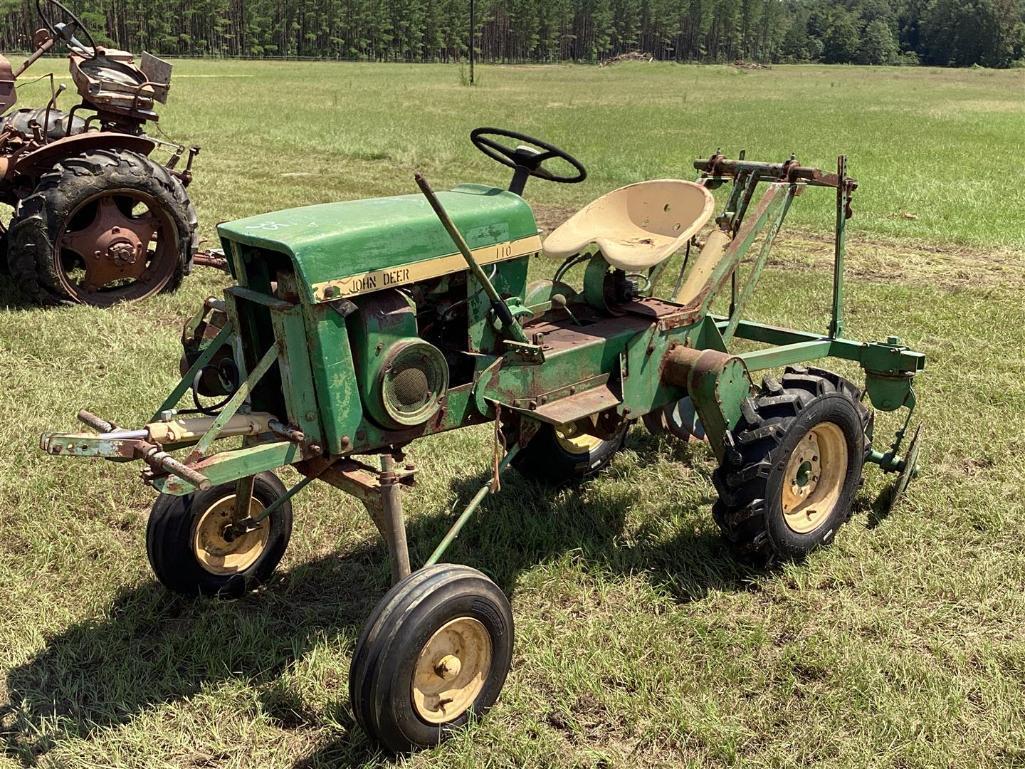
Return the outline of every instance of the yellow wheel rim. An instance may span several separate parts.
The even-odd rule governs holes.
[[[225,530],[233,521],[235,514],[235,495],[231,494],[215,502],[206,509],[198,519],[194,528],[192,542],[194,555],[203,569],[215,575],[229,575],[243,572],[254,564],[265,549],[269,536],[269,521],[262,522],[259,528],[229,541],[224,536]],[[264,509],[264,505],[255,497],[251,500],[249,514],[256,515]]]
[[[492,663],[492,644],[490,635],[482,623],[470,617],[461,617],[450,621],[433,634],[421,651],[415,666],[412,687],[412,701],[417,714],[427,723],[440,724],[451,722],[469,709],[478,697],[490,672]]]
[[[570,422],[555,427],[556,440],[561,448],[571,454],[588,454],[599,446],[603,441],[599,438],[581,431],[576,423]]]
[[[829,516],[841,495],[849,463],[848,449],[844,434],[840,427],[830,422],[824,422],[815,426],[803,437],[789,458],[784,475],[781,496],[781,504],[785,522],[790,529],[798,533],[805,534],[817,529]]]

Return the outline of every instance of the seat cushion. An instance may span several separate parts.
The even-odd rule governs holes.
[[[629,185],[610,192],[589,204],[549,235],[543,246],[545,254],[558,258],[564,258],[583,251],[592,245],[596,245],[610,265],[628,272],[645,270],[663,261],[682,248],[711,217],[714,210],[714,197],[703,185],[683,180],[654,180]]]

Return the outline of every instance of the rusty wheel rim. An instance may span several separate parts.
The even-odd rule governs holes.
[[[55,240],[54,257],[55,272],[64,290],[77,302],[98,306],[108,306],[117,302],[138,300],[158,293],[171,281],[176,271],[179,251],[176,228],[167,210],[152,195],[136,190],[115,188],[92,195],[77,205],[66,219]]]
[[[269,522],[265,522],[256,529],[229,540],[225,536],[226,529],[234,522],[235,510],[235,495],[231,494],[214,502],[201,514],[192,531],[192,544],[194,556],[201,567],[209,573],[220,576],[238,574],[251,567],[261,556],[268,542],[270,530]],[[251,501],[249,515],[256,515],[263,511],[264,505],[254,497]]]
[[[826,521],[841,495],[849,463],[848,449],[844,434],[838,425],[830,422],[821,422],[805,434],[790,456],[784,474],[780,500],[786,525],[796,533],[805,534],[815,530]]]
[[[490,634],[480,621],[471,617],[459,617],[448,622],[432,635],[422,649],[415,664],[412,686],[412,701],[417,714],[428,723],[441,724],[455,720],[471,707],[483,688],[491,669],[493,652]]]

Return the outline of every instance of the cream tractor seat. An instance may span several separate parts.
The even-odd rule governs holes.
[[[543,251],[551,257],[565,258],[583,251],[593,244],[598,247],[606,260],[613,267],[628,272],[644,271],[667,259],[684,246],[712,216],[715,202],[710,191],[700,184],[688,181],[667,179],[635,183],[610,192],[587,205],[550,234],[543,244]]]

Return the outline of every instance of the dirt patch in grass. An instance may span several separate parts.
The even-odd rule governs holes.
[[[853,234],[847,240],[847,275],[875,282],[924,282],[934,287],[955,290],[970,287],[1003,288],[1025,288],[1025,252],[1007,248],[983,248],[955,245],[938,245]],[[833,269],[833,240],[830,235],[801,231],[790,231],[782,233],[769,262],[771,266],[790,266],[798,268]]]
[[[533,205],[536,221],[543,235],[547,235],[573,215],[578,210],[576,207],[547,205]]]
[[[957,245],[943,245],[854,234],[847,236],[847,278],[883,283],[911,281],[949,290],[968,288],[1025,288],[1025,252],[1009,248],[985,248]],[[780,235],[768,262],[769,267],[794,269],[831,270],[833,262],[833,235],[802,230],[784,230]],[[535,206],[536,220],[543,235],[547,235],[576,212],[576,208],[563,206]]]

